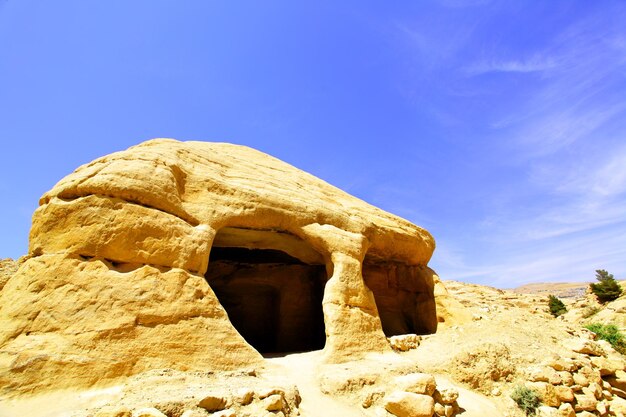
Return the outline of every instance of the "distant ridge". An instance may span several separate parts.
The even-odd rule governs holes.
[[[546,295],[551,294],[561,298],[571,298],[582,297],[586,292],[591,282],[564,282],[562,283],[556,282],[550,283],[532,283],[523,285],[516,288],[512,289],[513,292],[523,294],[531,294]],[[626,284],[626,280],[619,280],[620,284],[624,287]]]

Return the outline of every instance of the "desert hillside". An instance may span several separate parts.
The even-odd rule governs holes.
[[[560,298],[564,298],[573,299],[583,297],[588,290],[590,282],[563,282],[553,283],[545,282],[543,283],[536,283],[526,284],[513,289],[511,290],[516,293],[526,294],[549,295],[551,294]],[[619,281],[622,286],[626,286],[626,281],[622,280]]]

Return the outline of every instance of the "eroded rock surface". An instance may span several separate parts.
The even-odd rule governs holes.
[[[441,282],[427,265],[435,246],[430,233],[404,220],[376,208],[312,176],[261,152],[237,145],[157,139],[96,160],[77,169],[43,196],[34,215],[30,237],[29,257],[0,293],[0,386],[9,394],[55,387],[88,385],[157,368],[186,370],[225,369],[262,366],[260,351],[324,347],[324,359],[328,364],[357,359],[371,352],[391,352],[386,336],[404,333],[431,334],[446,317],[437,317],[434,294]],[[296,340],[301,327],[312,334],[309,340]],[[254,326],[263,326],[269,336],[257,337]],[[455,309],[440,305],[446,315]],[[303,308],[288,310],[296,303]]]
[[[5,285],[17,270],[19,267],[19,262],[9,258],[5,259],[0,259],[0,292]]]

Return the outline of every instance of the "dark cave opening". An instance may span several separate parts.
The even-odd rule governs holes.
[[[436,306],[432,287],[421,276],[419,266],[412,266],[397,262],[376,260],[366,257],[363,264],[363,276],[365,284],[373,293],[384,333],[388,337],[405,334],[415,334],[422,335],[435,333],[437,328]]]
[[[325,343],[325,331],[322,307],[323,290],[327,279],[325,265],[308,264],[280,250],[272,249],[250,249],[243,247],[213,247],[211,251],[208,269],[205,278],[214,291],[219,301],[226,311],[232,324],[246,341],[262,354],[270,354],[309,351],[323,348]]]

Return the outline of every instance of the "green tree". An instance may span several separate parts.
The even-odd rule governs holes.
[[[567,309],[563,302],[560,299],[553,295],[549,295],[548,305],[549,307],[550,313],[555,317],[557,317],[567,312]]]
[[[612,274],[610,274],[605,270],[596,270],[596,278],[598,282],[590,284],[591,291],[596,295],[601,302],[606,302],[615,300],[621,295],[622,289],[619,283],[614,278]]]

